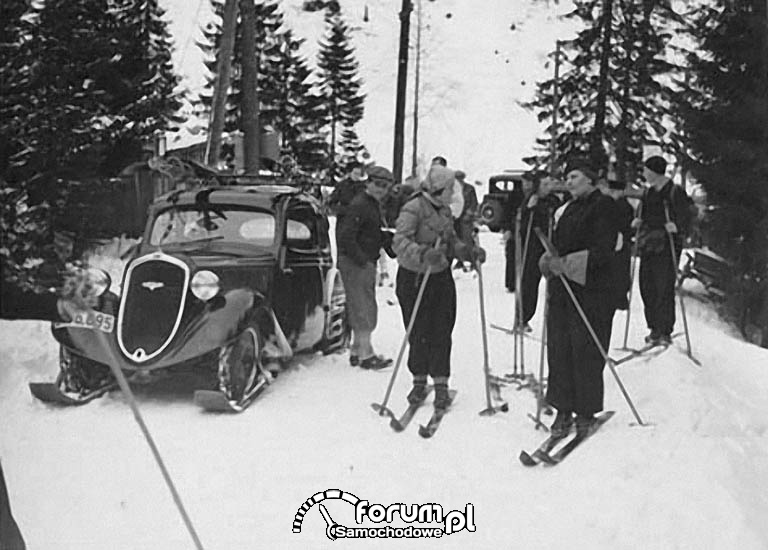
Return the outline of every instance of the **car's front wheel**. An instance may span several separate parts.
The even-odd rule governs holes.
[[[60,355],[59,360],[60,372],[57,378],[57,386],[61,392],[84,397],[107,386],[114,384],[114,378],[108,366],[88,359],[71,352],[68,348],[60,345]]]
[[[219,388],[230,401],[238,402],[244,399],[256,384],[260,376],[263,376],[259,363],[261,350],[259,337],[255,329],[250,327],[244,331],[231,343],[221,348],[218,363],[218,374]]]

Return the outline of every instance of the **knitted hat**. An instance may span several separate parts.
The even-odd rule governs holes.
[[[444,157],[440,156],[436,156],[432,159],[431,164],[434,165],[436,164],[444,167],[447,166],[447,161]]]
[[[433,165],[429,170],[425,179],[421,184],[422,189],[426,190],[430,194],[434,194],[453,185],[455,178],[455,172],[449,168],[439,165]]]
[[[394,181],[394,177],[392,173],[386,167],[375,165],[368,168],[367,172],[368,176],[371,180],[385,181],[391,185]]]
[[[568,163],[565,172],[566,175],[573,171],[579,171],[591,180],[592,184],[595,185],[598,178],[598,175],[594,169],[593,169],[588,161],[581,159],[579,160],[574,160]]]
[[[645,161],[644,166],[655,173],[661,175],[665,175],[667,166],[667,162],[663,157],[659,156],[652,156]]]

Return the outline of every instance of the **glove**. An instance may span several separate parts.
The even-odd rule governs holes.
[[[665,228],[668,233],[672,233],[673,234],[679,232],[675,223],[671,221],[665,223]]]
[[[562,257],[556,256],[552,256],[549,263],[549,270],[552,275],[556,276],[560,276],[566,272],[566,265]]]
[[[57,308],[62,318],[69,321],[74,318],[78,311],[89,310],[94,309],[98,304],[98,297],[96,294],[96,289],[85,270],[79,270],[66,273],[59,294],[59,298],[57,302]]]
[[[545,277],[550,278],[554,276],[558,276],[565,272],[565,266],[563,260],[558,256],[556,256],[546,251],[540,258],[538,263],[540,271]]]
[[[444,247],[440,247],[436,248],[430,248],[426,250],[423,256],[423,260],[427,263],[428,266],[434,269],[438,267],[443,263],[447,262],[446,256],[442,248]]]
[[[481,247],[477,246],[472,249],[471,255],[473,264],[482,264],[486,262],[486,255],[487,257],[486,251]]]

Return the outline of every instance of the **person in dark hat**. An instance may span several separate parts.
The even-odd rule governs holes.
[[[666,175],[667,162],[660,156],[652,156],[645,161],[643,176],[649,186],[643,194],[641,217],[633,220],[632,229],[640,228],[638,246],[640,260],[639,283],[647,326],[650,330],[645,342],[657,344],[670,344],[675,321],[675,288],[677,277],[677,267],[673,262],[673,251],[670,247],[668,232],[673,238],[675,258],[679,259],[683,240],[682,231],[688,227],[691,218],[690,199],[682,187],[674,184]]]
[[[368,169],[368,175],[365,181],[365,190],[354,197],[346,210],[341,222],[337,224],[338,264],[346,294],[348,319],[352,332],[353,338],[350,350],[350,365],[359,366],[367,370],[376,370],[389,366],[393,360],[375,354],[372,343],[372,334],[377,325],[376,280],[376,264],[382,248],[387,248],[391,243],[391,237],[387,238],[382,229],[383,214],[381,208],[381,202],[393,183],[393,174],[387,169],[380,166],[373,166]]]
[[[549,280],[549,310],[547,318],[547,345],[549,370],[546,400],[558,413],[551,427],[552,435],[565,436],[571,429],[575,420],[577,433],[587,434],[594,423],[594,414],[602,410],[604,390],[602,373],[605,361],[561,280],[560,274],[566,278],[603,348],[608,350],[614,309],[613,301],[604,298],[612,292],[612,263],[617,235],[612,219],[614,206],[612,199],[603,195],[596,187],[597,174],[587,162],[573,162],[566,167],[566,187],[572,196],[571,200],[558,209],[553,237],[557,255],[544,252],[539,261],[540,270]]]

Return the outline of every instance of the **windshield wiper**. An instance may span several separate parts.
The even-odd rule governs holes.
[[[222,235],[215,236],[203,237],[197,239],[182,241],[176,241],[169,243],[165,244],[166,247],[175,246],[185,246],[191,244],[209,243],[210,242],[223,239],[225,237]],[[161,246],[160,244],[157,246]]]

